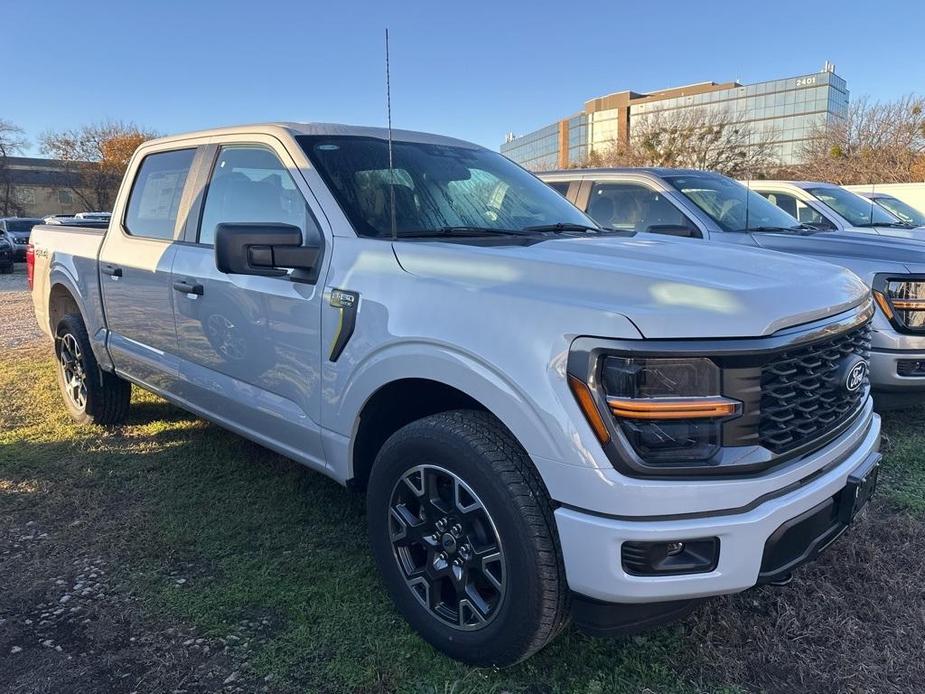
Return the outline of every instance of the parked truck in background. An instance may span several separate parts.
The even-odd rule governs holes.
[[[866,285],[849,271],[762,250],[704,246],[653,235],[635,239],[604,230],[531,175],[499,154],[463,141],[420,133],[320,124],[270,124],[191,133],[145,143],[131,160],[107,230],[45,226],[34,229],[29,269],[37,320],[54,343],[63,404],[76,421],[108,425],[124,420],[133,384],[366,493],[368,538],[386,589],[403,615],[426,640],[453,657],[476,664],[507,664],[525,658],[556,636],[571,616],[593,634],[617,633],[659,623],[682,614],[702,598],[784,580],[846,530],[876,485],[880,422],[872,407],[867,378],[872,303]]]
[[[803,208],[774,206],[765,196],[715,172],[663,168],[577,169],[539,175],[605,228],[636,232],[650,232],[785,252],[826,261],[850,269],[872,287],[879,307],[872,323],[871,380],[876,404],[882,408],[906,406],[925,402],[925,242],[877,234],[838,231],[824,225]],[[803,223],[785,212],[787,208],[798,214]],[[805,209],[817,214],[810,201]]]
[[[872,192],[858,191],[858,194],[870,200],[898,218],[905,223],[912,226],[925,228],[925,214],[919,210],[896,197],[887,193],[871,191]]]
[[[857,193],[837,185],[825,182],[760,180],[746,182],[747,186],[803,223],[825,231],[836,231],[859,234],[912,239],[925,241],[925,230],[903,220],[884,208]]]

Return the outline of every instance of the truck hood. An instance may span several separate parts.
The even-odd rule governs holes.
[[[481,245],[451,242],[396,242],[393,249],[403,270],[418,277],[457,284],[468,290],[485,294],[485,311],[493,310],[492,295],[515,295],[526,299],[624,315],[635,324],[645,338],[703,338],[764,336],[782,329],[840,313],[864,301],[870,291],[859,278],[846,269],[818,261],[771,252],[649,234],[629,236],[571,237],[546,240],[530,245]],[[511,316],[511,320],[531,320],[529,315]]]
[[[925,241],[925,228],[921,227],[909,228],[900,228],[884,226],[877,226],[873,227],[847,227],[845,232],[855,234],[864,234],[868,235],[875,234],[881,237],[887,237],[912,240]]]
[[[866,265],[873,262],[882,264],[882,271],[900,271],[904,268],[910,272],[912,267],[921,267],[925,262],[925,243],[907,238],[881,236],[848,232],[832,232],[822,231],[810,235],[767,232],[753,234],[753,238],[761,247],[766,249],[808,255],[837,264],[845,263],[850,269],[853,261],[861,261]]]

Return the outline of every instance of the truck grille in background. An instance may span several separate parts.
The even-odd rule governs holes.
[[[761,444],[775,453],[782,453],[821,436],[843,422],[858,410],[866,394],[866,385],[851,393],[844,386],[840,371],[843,364],[857,355],[869,359],[870,341],[870,325],[864,324],[821,342],[782,353],[762,368],[759,435]]]

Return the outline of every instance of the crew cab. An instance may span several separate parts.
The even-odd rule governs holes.
[[[630,238],[603,229],[530,174],[497,153],[457,139],[421,133],[336,125],[287,123],[223,128],[155,140],[142,145],[131,159],[107,230],[45,225],[34,229],[29,269],[37,321],[54,343],[63,404],[76,421],[109,425],[124,420],[136,385],[366,494],[368,537],[386,590],[402,614],[425,639],[453,657],[476,664],[507,664],[525,658],[556,636],[570,616],[591,633],[608,634],[650,626],[682,614],[702,598],[786,580],[795,567],[812,559],[847,528],[875,488],[881,423],[872,408],[867,376],[872,305],[868,288],[850,271],[763,250],[713,247],[651,234]]]
[[[824,182],[759,180],[745,183],[752,189],[803,223],[821,229],[869,235],[925,240],[925,230],[903,220],[888,210],[855,192],[834,184]]]
[[[661,168],[626,168],[573,170],[540,174],[541,179],[554,186],[604,228],[636,232],[652,232],[772,250],[810,257],[849,268],[872,287],[879,308],[872,322],[871,380],[876,403],[882,409],[925,403],[925,242],[895,237],[839,231],[819,222],[811,202],[800,208],[781,207],[783,198],[770,195],[750,191],[743,185],[714,172]],[[797,213],[802,222],[783,211],[789,209]]]

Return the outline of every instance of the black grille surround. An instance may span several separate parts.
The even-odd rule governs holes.
[[[630,477],[650,479],[670,478],[695,480],[707,477],[737,477],[761,473],[826,446],[858,421],[858,417],[869,407],[870,386],[866,381],[853,392],[848,390],[846,375],[860,361],[868,362],[873,302],[871,298],[849,310],[818,321],[784,329],[768,336],[756,338],[679,339],[612,339],[587,336],[574,339],[568,357],[567,374],[586,382],[611,437],[602,447],[616,470]],[[709,357],[722,371],[720,395],[741,402],[739,414],[722,421],[721,447],[713,457],[702,461],[648,461],[637,452],[622,431],[621,423],[610,413],[602,383],[602,366],[607,357],[614,356],[669,358]]]
[[[870,353],[871,331],[869,324],[864,324],[824,341],[787,351],[762,367],[759,432],[759,443],[776,454],[784,453],[821,436],[837,426],[860,407],[866,396],[868,383],[866,375],[862,386],[853,391],[846,390],[844,383],[844,365],[859,357],[867,361]]]

